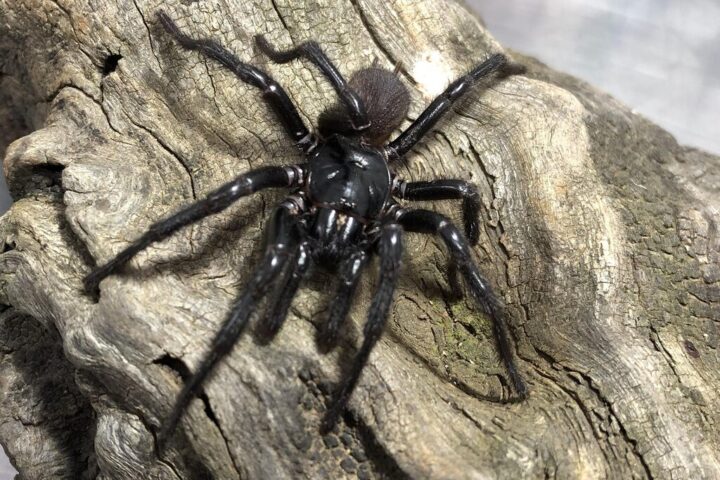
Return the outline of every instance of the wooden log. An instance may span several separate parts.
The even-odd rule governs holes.
[[[481,190],[483,224],[476,259],[508,307],[520,366],[532,392],[525,402],[507,403],[507,379],[493,344],[489,321],[469,300],[456,300],[446,280],[446,251],[434,238],[409,235],[402,278],[387,328],[336,431],[322,438],[317,431],[330,393],[349,365],[375,282],[373,274],[362,287],[340,349],[326,356],[317,352],[314,335],[332,300],[333,275],[319,272],[303,286],[281,335],[266,347],[247,334],[192,403],[166,453],[158,454],[153,431],[167,414],[187,370],[193,370],[259,257],[264,221],[283,193],[261,193],[146,250],[123,273],[104,280],[98,302],[82,292],[81,280],[95,262],[105,262],[157,220],[249,168],[303,161],[258,93],[213,62],[179,48],[157,23],[155,13],[161,5],[191,36],[216,38],[242,58],[268,71],[286,87],[308,124],[335,101],[334,92],[314,68],[302,62],[274,66],[254,47],[253,36],[261,32],[281,48],[314,38],[346,74],[375,62],[398,71],[413,95],[408,124],[446,83],[502,47],[462,5],[446,0],[257,1],[0,0],[0,118],[5,172],[16,202],[0,223],[0,302],[6,306],[0,320],[0,439],[23,478],[437,478],[719,478],[720,304],[720,164],[717,157],[678,145],[671,136],[604,93],[516,53],[513,58],[529,67],[528,72],[475,91],[398,166],[398,173],[413,181],[453,176],[473,180]],[[425,205],[461,220],[453,201]]]

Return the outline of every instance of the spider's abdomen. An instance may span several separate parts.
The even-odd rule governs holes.
[[[315,206],[330,208],[363,220],[370,220],[379,216],[390,194],[391,188],[391,177],[387,164],[379,151],[361,145],[339,134],[328,139],[309,160],[309,177],[307,187],[308,196]]]

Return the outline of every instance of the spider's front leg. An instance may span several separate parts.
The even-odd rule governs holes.
[[[377,250],[380,257],[380,271],[379,284],[372,301],[363,333],[363,342],[354,360],[349,373],[339,389],[335,392],[331,403],[321,425],[321,433],[327,433],[334,427],[357,383],[372,350],[383,332],[388,312],[399,274],[403,244],[402,239],[404,230],[396,223],[389,223],[382,227],[377,245]]]
[[[153,243],[165,239],[181,228],[225,209],[238,199],[266,188],[292,187],[298,185],[304,177],[304,172],[301,166],[285,167],[272,166],[261,168],[241,175],[212,192],[205,198],[184,208],[166,219],[153,224],[144,234],[106,263],[92,271],[84,280],[84,286],[87,293],[96,291],[100,282],[106,277],[116,272],[137,254]]]
[[[287,133],[304,153],[308,153],[313,150],[317,142],[316,138],[307,128],[292,101],[283,88],[271,77],[261,70],[241,61],[231,52],[214,40],[208,39],[194,39],[183,33],[175,22],[164,11],[158,11],[157,16],[160,22],[169,34],[173,36],[182,47],[191,50],[198,51],[204,55],[216,61],[235,74],[241,80],[261,90],[264,97],[283,124]]]
[[[525,398],[527,394],[527,387],[516,366],[513,354],[503,306],[493,293],[488,282],[481,274],[472,258],[468,242],[451,222],[441,214],[427,210],[419,209],[399,212],[398,221],[407,231],[438,234],[446,245],[452,257],[453,261],[464,278],[473,297],[490,316],[493,323],[493,331],[500,355],[508,372],[513,387],[520,398]]]
[[[479,80],[496,72],[501,72],[507,75],[523,72],[524,68],[514,63],[509,63],[505,55],[499,53],[492,56],[465,75],[454,81],[437,97],[430,104],[411,125],[394,140],[384,147],[387,159],[391,162],[402,157],[436,124],[455,102],[471,89]]]
[[[250,280],[243,293],[234,304],[227,318],[213,340],[209,351],[201,361],[196,371],[186,383],[177,398],[170,414],[162,426],[157,436],[159,448],[163,448],[165,443],[174,430],[189,402],[197,394],[205,380],[219,360],[229,353],[246,327],[250,318],[258,303],[274,283],[287,264],[293,257],[297,258],[299,236],[297,225],[297,215],[284,203],[275,212],[268,229],[268,243],[263,261]]]

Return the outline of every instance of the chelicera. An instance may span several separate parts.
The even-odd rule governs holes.
[[[393,172],[390,166],[408,153],[413,147],[472,86],[485,77],[506,75],[520,71],[503,54],[495,54],[449,85],[402,134],[387,142],[406,116],[410,100],[408,91],[395,73],[375,66],[357,71],[347,82],[316,42],[307,42],[287,51],[277,51],[261,36],[255,38],[258,48],[272,60],[281,64],[303,58],[317,67],[334,88],[341,101],[321,114],[317,136],[308,129],[285,90],[265,72],[243,62],[215,41],[186,36],[166,13],[158,12],[158,21],[183,48],[198,52],[220,63],[244,82],[256,86],[306,160],[301,164],[285,166],[266,166],[241,175],[210,193],[207,197],[152,225],[142,236],[85,278],[85,290],[96,291],[101,280],[117,271],[143,249],[182,228],[227,208],[240,198],[270,187],[291,190],[269,219],[264,257],[233,306],[200,364],[186,382],[158,436],[161,445],[174,430],[185,409],[216,364],[229,353],[247,325],[258,303],[267,295],[273,296],[261,326],[270,340],[282,327],[292,300],[304,278],[315,264],[335,272],[340,279],[328,318],[318,330],[319,345],[329,350],[337,341],[362,274],[372,255],[379,255],[379,279],[363,332],[363,339],[348,374],[334,394],[321,425],[321,431],[331,430],[343,411],[374,346],[382,334],[400,270],[405,231],[438,235],[450,254],[452,276],[460,272],[473,298],[492,320],[495,340],[515,391],[521,399],[526,395],[526,386],[515,365],[503,308],[473,260],[470,247],[478,242],[479,195],[473,184],[459,178],[407,182]],[[447,217],[433,211],[406,207],[400,200],[442,200],[461,199],[465,236]]]

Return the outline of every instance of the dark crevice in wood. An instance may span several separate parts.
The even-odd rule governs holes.
[[[417,86],[417,83],[411,75],[407,71],[402,63],[396,59],[387,47],[383,44],[374,28],[371,25],[368,18],[357,0],[350,0],[350,2],[353,6],[366,31],[373,41],[376,46],[390,62],[398,72],[402,74],[412,85]]]
[[[275,0],[271,0],[271,2],[276,13],[285,30],[289,31],[290,32],[288,25],[285,20]]]
[[[13,239],[5,242],[3,242],[2,254],[16,249],[16,243]]]
[[[43,193],[58,194],[62,193],[62,173],[64,169],[63,165],[45,163],[27,166],[15,169],[8,183],[13,198],[17,199]]]
[[[198,198],[196,190],[195,180],[191,166],[177,153],[157,134],[149,128],[131,119],[129,119],[131,123],[149,135],[169,154],[175,159],[186,173],[188,177],[192,196],[192,200],[196,200]]]
[[[118,66],[119,62],[123,57],[122,55],[118,54],[111,54],[105,58],[102,71],[103,77],[108,75],[116,70]]]

